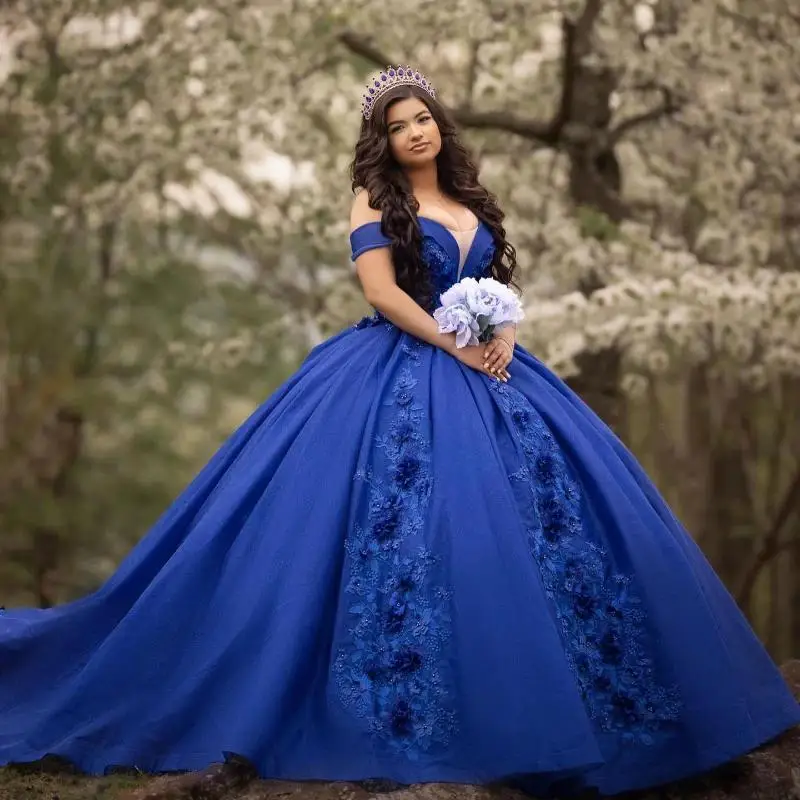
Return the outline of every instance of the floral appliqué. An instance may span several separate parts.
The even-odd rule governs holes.
[[[362,317],[358,322],[354,323],[353,328],[358,330],[369,327],[372,327],[383,324],[387,329],[391,329],[395,327],[393,323],[379,311],[375,310],[372,314]]]
[[[490,382],[490,387],[497,395],[501,407],[510,418],[514,435],[521,448],[525,464],[511,476],[525,519],[529,544],[555,615],[569,664],[576,678],[589,715],[601,730],[618,734],[622,741],[652,744],[656,734],[665,732],[679,716],[681,705],[676,687],[659,686],[643,622],[644,616],[628,576],[614,572],[605,549],[587,538],[582,522],[580,491],[552,434],[522,394],[505,384]]]
[[[340,649],[334,667],[341,699],[347,707],[368,720],[371,731],[391,748],[412,758],[438,744],[447,744],[455,728],[455,717],[449,706],[449,685],[438,657],[450,635],[449,592],[435,581],[437,559],[421,542],[432,484],[430,444],[425,408],[417,402],[412,365],[419,365],[420,340],[401,344],[406,359],[392,388],[391,419],[387,433],[375,442],[386,458],[382,467],[357,471],[354,479],[365,482],[368,488],[365,524],[356,524],[345,545],[351,569],[345,591],[351,597],[349,642]]]

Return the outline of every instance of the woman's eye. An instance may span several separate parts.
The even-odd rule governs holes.
[[[391,135],[399,133],[403,131],[403,126],[397,126],[389,129],[389,134]],[[431,115],[425,115],[417,118],[417,123],[424,123],[429,121],[432,119]]]

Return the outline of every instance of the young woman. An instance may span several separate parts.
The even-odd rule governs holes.
[[[458,348],[431,316],[442,292],[466,275],[511,283],[516,261],[495,199],[486,190],[428,80],[411,68],[388,68],[368,85],[353,167],[352,251],[359,279],[376,313],[314,348],[297,371],[235,432],[99,591],[51,610],[13,609],[0,614],[0,763],[34,760],[53,752],[94,773],[116,764],[154,771],[200,768],[232,751],[250,759],[264,777],[300,779],[390,779],[401,783],[519,781],[540,794],[594,789],[609,794],[681,778],[734,758],[800,722],[800,706],[719,579],[626,448],[588,407],[504,328],[486,345]]]

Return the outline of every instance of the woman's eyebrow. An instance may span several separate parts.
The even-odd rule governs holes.
[[[395,119],[388,123],[388,125],[391,125],[399,123],[409,121],[406,119]],[[427,109],[424,109],[414,114],[412,118],[415,118],[425,113],[429,113]]]

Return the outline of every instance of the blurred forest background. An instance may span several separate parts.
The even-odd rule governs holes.
[[[349,162],[359,123],[360,93],[370,74],[389,63],[412,63],[432,78],[481,165],[483,180],[499,196],[519,258],[527,312],[519,340],[565,377],[634,450],[779,660],[800,654],[800,13],[794,0],[411,0],[398,4],[366,0],[7,0],[0,11],[0,603],[50,606],[95,589],[238,423],[295,369],[310,347],[368,312],[348,261]]]

